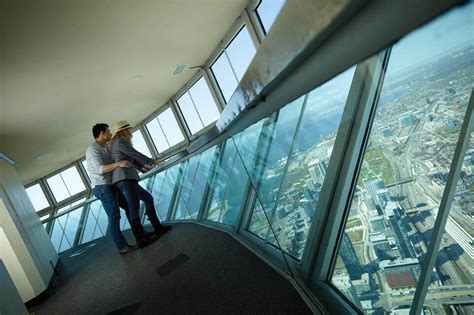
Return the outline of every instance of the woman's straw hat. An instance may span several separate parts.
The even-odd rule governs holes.
[[[113,125],[112,129],[114,133],[125,129],[132,128],[132,127],[126,120],[122,120]]]

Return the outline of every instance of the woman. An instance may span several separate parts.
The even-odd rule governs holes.
[[[130,124],[127,121],[123,120],[112,126],[115,134],[112,139],[111,152],[113,161],[127,160],[131,162],[134,167],[115,169],[113,173],[113,183],[123,194],[127,202],[129,209],[129,219],[131,227],[139,247],[144,247],[150,243],[146,233],[144,231],[139,218],[140,200],[145,203],[145,211],[154,229],[155,234],[159,236],[171,229],[171,226],[165,226],[161,224],[157,216],[152,195],[142,188],[138,183],[140,179],[135,168],[148,170],[160,162],[147,157],[133,148],[131,141],[132,136]]]

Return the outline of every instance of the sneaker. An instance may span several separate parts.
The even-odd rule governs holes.
[[[146,237],[145,237],[139,240],[137,240],[137,246],[142,249],[143,248],[158,240],[158,236],[154,235]]]
[[[155,232],[158,236],[162,236],[163,235],[172,229],[172,226],[170,225],[161,225],[159,229]]]
[[[124,255],[134,251],[138,249],[136,246],[127,245],[126,247],[120,250],[119,249],[119,254],[122,255]]]

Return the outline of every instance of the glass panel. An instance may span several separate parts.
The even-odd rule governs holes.
[[[179,186],[180,188],[180,192],[179,196],[180,200],[176,209],[175,219],[196,219],[204,197],[207,182],[210,175],[214,153],[216,148],[214,147],[194,157],[183,163],[187,163],[186,167],[183,171],[183,177]]]
[[[59,202],[69,197],[70,195],[64,183],[60,174],[57,174],[47,179],[46,181],[51,190],[54,197],[57,202]]]
[[[58,253],[62,252],[71,248],[71,244],[67,238],[65,234],[64,234],[59,248]],[[64,215],[56,219],[56,224],[58,224],[61,226],[61,230],[64,232],[65,227],[67,224],[68,215]]]
[[[132,140],[133,146],[136,150],[149,157],[150,159],[152,156],[152,154],[151,154],[143,136],[141,131],[139,130],[137,130],[133,132],[132,136]]]
[[[220,114],[216,104],[204,77],[201,77],[193,86],[189,91],[189,92],[203,122],[205,127],[212,123],[218,119]]]
[[[41,187],[39,183],[29,187],[25,189],[27,193],[27,194],[31,201],[36,211],[39,211],[44,209],[48,207],[50,205],[49,204]]]
[[[210,68],[219,86],[221,92],[223,96],[225,102],[227,103],[238,85],[238,81],[234,74],[228,59],[225,52],[223,52]]]
[[[420,262],[424,258],[446,182],[455,147],[471,91],[474,74],[474,37],[468,26],[473,24],[474,4],[453,10],[426,26],[410,34],[395,45],[392,51],[374,122],[343,235],[332,282],[345,295],[364,311],[386,311],[410,308],[420,272]],[[433,273],[432,279],[434,288],[444,282],[444,272],[459,276],[454,264],[450,264],[447,272],[442,266]],[[443,311],[441,302],[431,300],[437,311]]]
[[[50,235],[51,241],[56,251],[59,252],[59,250],[64,233],[63,229],[58,220],[54,220],[52,223],[53,225],[52,230]]]
[[[187,204],[188,209],[190,214],[193,218],[197,218],[198,213],[204,197],[207,181],[210,176],[213,159],[215,153],[216,147],[214,147],[200,154],[199,157],[197,168],[192,185],[189,189],[190,191],[189,198]]]
[[[425,307],[433,313],[474,314],[474,305],[473,301],[474,291],[474,133],[472,133],[463,164],[460,177],[448,218],[435,265],[435,271],[439,278],[431,283],[425,301]]]
[[[210,179],[211,195],[206,219],[232,226],[234,226],[240,211],[248,178],[241,160],[237,154],[237,150],[232,140],[230,139],[216,150],[217,156],[219,162]]]
[[[175,179],[177,175],[180,165],[176,165],[169,169],[164,172],[158,173],[155,177],[155,181],[152,187],[152,193],[154,197],[155,205],[160,221],[166,221],[168,212],[172,203],[173,199],[172,199],[176,184]],[[158,191],[158,194],[153,193]]]
[[[304,110],[299,129],[297,130],[288,164],[287,171],[280,187],[276,209],[273,211],[271,221],[282,250],[296,258],[301,259],[314,213],[324,181],[344,109],[354,73],[355,67],[353,67],[309,93],[306,106]]]
[[[192,99],[188,91],[180,97],[177,101],[178,106],[183,116],[191,134],[193,134],[197,132],[203,128],[203,124],[196,110]]]
[[[254,46],[248,30],[245,25],[238,34],[229,45],[226,50],[228,57],[237,77],[238,81],[240,81],[248,67],[256,52],[256,50]]]
[[[304,96],[303,96],[284,107],[272,115],[264,119],[261,123],[253,125],[234,137],[236,144],[252,183],[256,190],[259,201],[256,205],[264,209],[255,208],[252,216],[249,228],[249,231],[260,236],[267,233],[261,233],[253,229],[256,227],[263,230],[262,225],[268,225],[268,221],[265,216],[261,211],[265,210],[270,218],[273,210],[283,175],[291,145],[295,136],[296,129],[303,104]]]
[[[183,141],[184,137],[179,126],[175,116],[171,108],[168,108],[160,114],[157,118],[166,136],[169,146],[171,147]]]
[[[211,67],[211,70],[220,88],[226,103],[227,103],[234,92],[240,80],[247,69],[256,52],[256,51],[246,26],[244,25],[243,27],[225,49],[223,53],[219,56]]]
[[[76,167],[74,166],[61,172],[61,175],[66,186],[69,192],[70,196],[72,196],[76,194],[85,190],[86,188],[82,180]]]
[[[59,202],[67,198],[83,191],[86,189],[84,184],[75,166],[73,166],[51,177],[46,180],[51,190],[56,201]]]
[[[157,174],[150,177],[149,178],[149,188],[147,189],[152,196],[154,197],[155,207],[157,211],[157,214],[160,220],[161,221],[162,221],[167,218],[166,217],[166,213],[167,209],[163,211],[163,210],[158,207],[158,201],[160,198],[161,192],[163,188],[163,183],[166,176],[166,171],[162,171],[164,172],[157,173]]]
[[[261,1],[256,10],[257,14],[259,18],[265,32],[267,34],[279,13],[286,1],[287,0],[261,0]]]
[[[157,119],[155,119],[146,124],[146,127],[158,152],[162,152],[169,148],[170,146],[163,132]]]
[[[198,165],[199,155],[193,157],[190,159],[181,163],[180,173],[179,178],[181,179],[177,182],[179,191],[177,197],[178,198],[175,210],[174,219],[177,220],[190,219],[191,215],[188,209],[188,203],[193,181],[195,177]]]
[[[97,221],[99,212],[103,210],[100,200],[95,200],[97,201],[92,202],[90,206],[86,221],[82,238],[81,243],[82,244],[103,236],[98,226]]]

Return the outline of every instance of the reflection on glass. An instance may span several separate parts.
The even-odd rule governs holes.
[[[87,215],[86,222],[84,225],[84,230],[82,238],[80,244],[83,244],[90,241],[104,236],[105,235],[108,223],[108,219],[100,201],[96,200],[90,204],[90,207]]]
[[[427,249],[453,157],[454,150],[466,111],[474,75],[474,40],[472,31],[468,26],[473,25],[474,3],[453,10],[428,25],[408,35],[393,48],[370,137],[342,237],[331,281],[342,293],[365,312],[388,312],[396,309],[401,312],[410,309],[420,273],[421,264]],[[466,279],[472,279],[472,274],[463,267],[468,255],[462,254],[462,246],[455,246],[454,239],[446,236],[436,269],[432,276],[430,290],[435,293],[425,301],[432,314],[444,313],[461,299],[455,295],[467,293]],[[449,235],[463,232],[455,227],[456,217],[463,211],[453,208],[447,229]],[[446,301],[446,294],[440,286],[461,285],[448,294],[452,300]]]
[[[139,130],[135,130],[132,135],[132,139],[133,147],[138,151],[147,156],[151,158],[152,156],[146,143],[143,136],[141,131]]]
[[[185,93],[177,101],[178,106],[182,114],[191,133],[194,134],[215,121],[219,118],[219,111],[205,79],[203,76]]]
[[[39,211],[48,207],[50,205],[49,204],[41,187],[39,183],[34,185],[27,188],[26,189],[27,194],[33,205],[36,211]]]
[[[331,158],[334,145],[354,73],[355,66],[312,91],[308,95],[306,106],[303,112],[299,128],[296,133],[288,160],[286,173],[281,183],[276,207],[272,211],[271,221],[277,238],[282,250],[296,258],[301,259],[305,246],[314,213],[320,197],[321,190],[327,174],[327,169]]]
[[[173,201],[173,197],[176,186],[176,179],[179,171],[180,165],[178,164],[168,169],[164,172],[159,173],[153,177],[154,181],[149,192],[153,195],[155,203],[155,207],[160,221],[166,221],[168,213],[171,208]]]
[[[286,1],[287,0],[261,0],[261,1],[256,10],[257,14],[259,18],[265,32],[267,34],[279,13]]]
[[[171,108],[167,108],[154,119],[145,125],[158,152],[162,152],[179,143],[184,140],[184,137],[173,113]],[[151,153],[149,156],[151,157]]]
[[[51,234],[51,240],[57,252],[59,253],[69,249],[72,247],[76,239],[78,232],[78,228],[81,216],[84,208],[80,208],[58,218],[53,221],[53,226]]]
[[[261,123],[253,125],[234,137],[235,142],[251,180],[253,185],[256,190],[259,201],[256,205],[264,209],[255,209],[250,222],[249,231],[258,235],[265,235],[268,233],[259,234],[253,227],[259,227],[259,229],[268,228],[268,221],[265,215],[259,212],[261,210],[266,212],[268,217],[271,218],[271,214],[275,204],[278,192],[283,176],[289,152],[294,138],[304,99],[303,96],[289,104],[270,116],[264,119]]]
[[[181,181],[179,185],[178,201],[176,208],[174,220],[184,219],[196,219],[204,196],[204,192],[206,185],[206,180],[209,175],[214,148],[202,153],[182,163],[181,173]]]
[[[314,212],[324,180],[334,144],[354,72],[354,67],[284,107],[274,114],[236,135],[234,139],[257,192],[257,199],[248,229],[252,233],[276,246],[280,245],[282,250],[298,259],[302,256]],[[269,221],[272,225],[275,235],[270,230]]]
[[[213,172],[210,177],[209,187],[211,187],[210,198],[206,219],[212,221],[222,223],[226,225],[235,225],[243,200],[246,184],[247,186],[247,176],[242,162],[237,153],[237,150],[231,138],[230,139],[217,148],[215,154],[215,163]]]
[[[85,186],[75,166],[73,166],[51,177],[46,180],[51,190],[56,201],[59,202],[67,198],[85,190]]]
[[[256,52],[256,51],[247,28],[245,24],[239,32],[225,49],[223,53],[218,58],[211,67],[211,70],[216,80],[223,95],[225,102],[227,103],[235,90],[243,75],[247,69]]]

